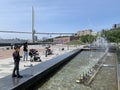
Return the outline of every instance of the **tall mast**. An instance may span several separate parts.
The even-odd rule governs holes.
[[[34,36],[35,32],[34,27],[34,7],[32,5],[32,41],[34,44]]]

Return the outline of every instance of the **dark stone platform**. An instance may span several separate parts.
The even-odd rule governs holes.
[[[30,68],[28,68],[20,72],[21,75],[23,75],[23,78],[12,78],[11,75],[5,77],[1,79],[0,80],[0,90],[25,90],[29,87],[33,85],[33,84],[39,80],[40,80],[47,74],[48,74],[53,71],[57,68],[59,67],[64,63],[68,61],[76,55],[81,51],[81,49],[78,49],[74,50],[70,52],[64,54],[50,60],[45,62],[43,62],[37,65]]]

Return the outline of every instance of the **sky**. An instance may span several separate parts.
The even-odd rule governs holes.
[[[102,29],[109,29],[113,26],[112,25],[116,23],[116,24],[120,23],[120,10],[119,8],[120,0],[0,0],[0,31],[26,31],[30,32],[31,31],[32,23],[32,6],[34,6],[35,16],[35,28],[36,32],[56,32],[75,33],[78,31],[79,31],[87,29],[91,29],[95,32],[97,32],[101,30]],[[0,33],[0,38],[14,38],[18,37],[19,38],[31,38],[31,35],[24,34],[10,34]],[[42,37],[42,35],[40,35],[37,37]],[[45,36],[48,37],[48,35]]]

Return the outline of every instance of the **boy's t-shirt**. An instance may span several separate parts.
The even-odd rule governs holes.
[[[20,57],[19,52],[15,51],[13,53],[13,59],[16,61],[20,61]]]

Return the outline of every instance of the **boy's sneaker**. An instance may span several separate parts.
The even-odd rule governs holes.
[[[23,78],[23,76],[19,75],[18,74],[17,78]]]
[[[17,77],[17,75],[12,75],[12,77]]]

